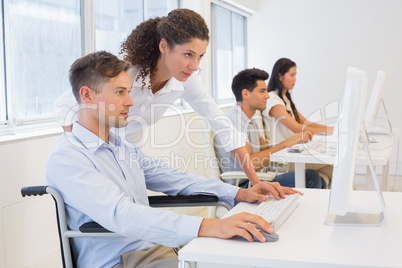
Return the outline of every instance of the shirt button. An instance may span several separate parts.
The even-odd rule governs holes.
[[[228,190],[229,195],[232,191],[230,190]]]

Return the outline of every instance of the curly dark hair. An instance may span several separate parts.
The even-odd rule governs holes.
[[[136,79],[142,78],[143,88],[145,85],[144,79],[149,73],[150,77],[150,87],[152,86],[152,82],[155,74],[157,61],[160,55],[159,44],[162,39],[165,39],[170,49],[173,49],[176,45],[180,45],[189,42],[194,38],[209,41],[209,30],[203,18],[197,13],[188,9],[176,9],[168,13],[167,17],[157,17],[143,22],[135,28],[122,44],[120,54],[124,54],[124,60],[136,66],[140,66],[140,71]]]

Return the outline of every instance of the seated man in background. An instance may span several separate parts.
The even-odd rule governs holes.
[[[241,132],[246,133],[247,139],[246,148],[250,155],[251,162],[257,171],[269,165],[270,161],[270,154],[302,142],[306,142],[312,138],[312,134],[309,132],[297,133],[280,143],[273,146],[269,146],[261,135],[256,124],[252,118],[257,110],[264,110],[269,96],[265,82],[268,78],[269,74],[262,70],[253,68],[255,69],[246,69],[240,72],[233,78],[232,85],[232,90],[235,96],[237,103],[232,109],[227,112],[227,116],[231,119],[234,126]],[[215,145],[220,168],[222,172],[235,171],[240,171],[242,170],[233,156],[227,153],[224,149],[224,145],[220,143],[219,139],[215,139]],[[315,170],[306,169],[306,188],[320,188],[324,189],[327,187],[326,183]],[[291,187],[295,187],[295,176],[294,172],[289,172],[275,177],[273,181],[278,182],[283,186]],[[239,186],[244,187],[248,187],[249,181],[246,179],[240,182]]]
[[[159,166],[151,159],[145,156],[137,146],[114,134],[121,128],[126,126],[129,108],[134,105],[129,93],[131,85],[127,70],[129,65],[108,52],[96,52],[83,57],[74,62],[70,70],[70,82],[75,96],[80,105],[79,117],[71,132],[64,133],[52,150],[48,159],[45,184],[55,188],[61,193],[66,205],[68,226],[73,230],[77,230],[84,222],[95,221],[110,231],[123,235],[116,238],[74,238],[72,243],[78,253],[77,267],[142,267],[150,263],[155,267],[177,267],[178,263],[176,247],[184,244],[196,237],[204,236],[208,237],[229,238],[235,236],[242,236],[249,241],[253,241],[251,234],[255,235],[261,242],[266,240],[256,227],[257,226],[271,234],[273,230],[269,223],[258,216],[247,213],[242,213],[223,219],[210,219],[187,215],[180,215],[168,210],[159,210],[149,207],[147,189],[173,195],[190,195],[203,192],[212,194],[232,204],[236,201],[256,202],[267,200],[266,194],[272,194],[276,199],[284,198],[285,193],[292,194],[298,192],[290,188],[282,187],[276,183],[262,182],[247,190],[226,184],[217,179],[208,180],[199,176]],[[116,128],[116,132],[109,132],[112,127]]]

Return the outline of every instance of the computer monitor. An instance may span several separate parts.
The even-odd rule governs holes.
[[[378,111],[383,94],[385,90],[385,72],[381,70],[380,69],[377,73],[376,79],[374,83],[373,89],[370,96],[366,109],[364,117],[364,120],[366,124],[373,124],[375,118]]]
[[[376,79],[369,99],[367,103],[364,119],[365,125],[367,126],[367,130],[369,134],[387,134],[391,131],[392,133],[392,127],[390,122],[388,116],[383,100],[383,96],[385,91],[386,85],[386,73],[380,69],[377,73]],[[377,127],[374,127],[375,120],[377,116],[379,108],[382,103],[387,118],[388,124],[389,129]]]
[[[324,223],[331,225],[342,224],[380,224],[384,217],[384,213],[374,214],[367,214],[363,213],[349,212],[349,205],[353,191],[355,171],[356,159],[358,151],[359,140],[365,141],[361,136],[365,100],[367,89],[367,80],[365,72],[353,67],[347,67],[346,75],[343,94],[340,102],[338,122],[338,143],[331,185],[331,189],[327,216]],[[369,162],[371,161],[368,150],[366,152]],[[376,186],[378,191],[380,191],[377,180]],[[377,179],[375,172],[372,178]],[[373,167],[371,162],[371,171],[374,171]],[[364,144],[365,149],[367,149],[367,143]]]

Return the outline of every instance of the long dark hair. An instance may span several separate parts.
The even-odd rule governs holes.
[[[157,17],[143,22],[135,28],[132,32],[122,44],[120,53],[124,55],[124,60],[140,67],[140,72],[136,79],[142,78],[143,86],[145,86],[144,78],[149,74],[150,76],[150,86],[151,88],[156,69],[157,62],[160,55],[159,44],[163,37],[171,50],[177,45],[181,45],[190,41],[194,38],[209,41],[209,30],[203,18],[197,13],[188,9],[176,9],[168,13],[167,17]]]
[[[269,92],[273,91],[277,91],[279,97],[283,100],[283,89],[282,84],[279,78],[279,73],[283,76],[288,72],[290,68],[295,67],[296,67],[296,63],[286,58],[280,58],[274,65],[269,82],[267,87],[268,91]],[[286,97],[289,99],[292,111],[297,122],[300,123],[300,119],[295,105],[292,99],[290,94],[289,91],[286,91]]]

